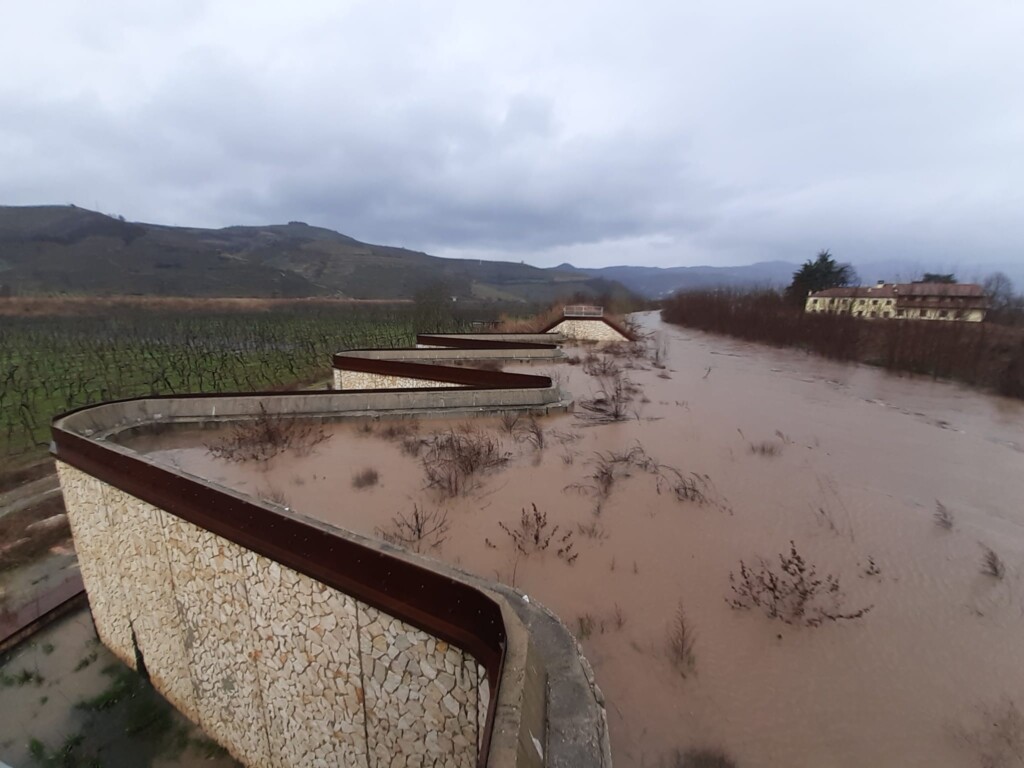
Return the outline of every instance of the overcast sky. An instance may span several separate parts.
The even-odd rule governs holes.
[[[774,259],[803,261],[825,246],[846,261],[901,257],[946,263],[1024,262],[1024,3],[1019,0],[933,0],[642,2],[273,2],[210,0],[41,0],[5,4],[0,27],[0,204],[74,203],[135,220],[210,227],[304,220],[372,242],[401,245],[441,255],[504,258],[538,264],[735,264]]]

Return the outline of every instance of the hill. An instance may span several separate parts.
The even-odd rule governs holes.
[[[440,258],[407,249],[364,243],[334,231],[299,222],[262,226],[235,226],[219,229],[186,228],[131,222],[73,206],[0,206],[0,289],[6,294],[24,295],[62,293],[97,295],[131,295],[233,297],[298,297],[329,296],[362,299],[409,299],[426,286],[443,282],[449,294],[460,299],[543,302],[571,294],[627,296],[628,290],[605,276],[536,268],[522,263]]]

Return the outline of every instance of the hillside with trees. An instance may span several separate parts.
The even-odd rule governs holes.
[[[484,302],[541,303],[574,294],[592,297],[625,298],[630,293],[615,281],[569,271],[544,270],[521,263],[441,258],[408,249],[364,243],[337,232],[299,222],[277,225],[203,229],[138,223],[72,206],[4,207],[0,207],[0,295],[34,295],[49,294],[299,298],[320,296],[359,299],[411,299],[427,285],[444,284],[451,298]]]

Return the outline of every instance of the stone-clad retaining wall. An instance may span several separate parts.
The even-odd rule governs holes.
[[[381,389],[412,389],[428,387],[435,388],[440,387],[449,388],[464,387],[462,384],[425,379],[419,379],[358,371],[341,370],[334,368],[333,373],[334,390]]]
[[[488,333],[465,333],[417,334],[417,341],[426,344],[438,344],[444,346],[459,346],[465,348],[476,346],[480,343],[501,342],[514,345],[531,344],[541,344],[546,345],[562,343],[565,339],[545,332],[529,333],[498,332]]]
[[[140,398],[91,406],[54,419],[53,446],[85,583],[100,637],[124,662],[148,675],[156,688],[242,762],[251,766],[486,766],[490,768],[539,768],[543,765],[609,767],[611,762],[603,700],[572,636],[556,618],[512,590],[238,494],[141,457],[123,443],[125,437],[141,432],[252,419],[264,412],[304,419],[335,420],[368,414],[395,418],[412,413],[478,414],[510,409],[552,413],[572,407],[549,378],[397,361],[335,357],[336,372],[389,376],[386,389]],[[416,379],[422,371],[436,378]]]
[[[472,655],[353,598],[131,496],[60,461],[59,474],[98,633],[105,644],[128,665],[137,669],[143,664],[155,688],[248,766],[470,766],[475,765],[489,696],[487,677]]]
[[[335,390],[374,389],[403,389],[481,386],[482,381],[468,373],[472,368],[453,369],[452,365],[507,361],[554,362],[564,357],[556,342],[564,340],[560,334],[419,334],[417,348],[347,350],[335,355],[333,361],[333,386]]]
[[[561,334],[567,338],[600,342],[617,341],[629,341],[630,339],[612,325],[599,318],[593,319],[565,319],[550,328],[549,333]]]

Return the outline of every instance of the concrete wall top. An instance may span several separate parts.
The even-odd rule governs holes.
[[[562,403],[562,395],[555,385],[522,389],[430,388],[383,390],[308,391],[271,393],[144,397],[110,402],[83,408],[57,417],[53,423],[54,429],[64,430],[87,437],[105,437],[135,426],[167,424],[175,422],[246,419],[256,417],[263,409],[270,414],[323,419],[338,419],[354,413],[375,412],[482,410],[506,407],[551,407]]]
[[[497,333],[432,334],[418,334],[416,343],[444,346],[463,346],[472,345],[481,349],[481,345],[493,342],[502,342],[508,344],[521,345],[538,344],[548,346],[564,342],[565,338],[555,334],[548,334],[543,332],[531,333]]]
[[[557,361],[565,356],[556,345],[545,345],[541,348],[517,346],[511,349],[501,348],[441,348],[441,347],[390,349],[346,350],[341,354],[345,357],[359,357],[367,359],[383,359],[400,361],[437,362],[452,362],[486,360],[544,360]]]
[[[544,332],[562,333],[567,336],[576,336],[576,334],[563,333],[558,327],[568,327],[575,324],[581,326],[590,324],[607,327],[627,341],[637,341],[637,335],[621,324],[608,317],[559,317],[552,321],[544,328]],[[594,338],[602,338],[608,334],[596,334]]]
[[[343,370],[455,384],[482,389],[506,389],[510,388],[529,389],[544,389],[552,387],[550,377],[480,369],[449,366],[395,359],[389,355],[382,357],[351,356],[346,353],[335,354],[332,362],[334,370]]]

